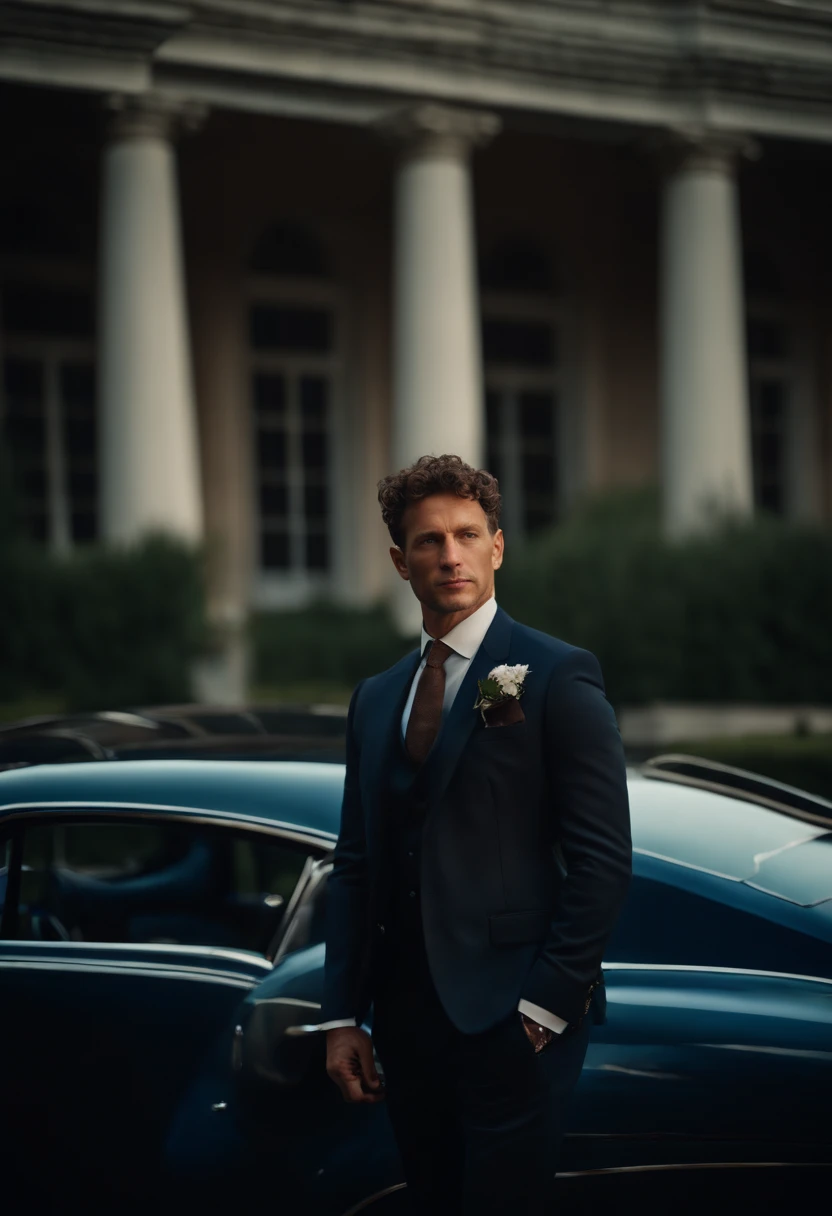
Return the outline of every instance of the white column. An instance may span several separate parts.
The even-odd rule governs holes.
[[[455,454],[479,468],[484,460],[484,414],[479,308],[470,165],[470,149],[491,137],[500,127],[495,115],[424,105],[397,115],[385,124],[402,142],[395,187],[394,324],[394,397],[391,452],[393,470],[405,467],[424,454]],[[422,613],[407,584],[397,581],[392,603],[396,623],[403,634],[418,634]]]
[[[203,526],[198,450],[183,271],[175,155],[171,140],[172,124],[178,116],[170,106],[148,98],[125,102],[113,122],[103,164],[99,304],[101,471],[102,534],[108,541],[129,542],[150,530],[162,529],[191,540],[201,539]]]
[[[402,114],[392,125],[402,139],[402,152],[395,183],[394,350],[394,406],[392,444],[393,465],[398,469],[426,453],[452,453],[479,467],[483,458],[484,417],[473,211],[469,157],[472,146],[495,134],[499,124],[494,116],[427,105]]]
[[[661,338],[662,478],[665,528],[673,536],[707,528],[715,513],[748,514],[753,510],[750,427],[741,260],[741,240],[735,165],[741,146],[737,140],[692,136],[674,138],[663,188],[660,283]]]

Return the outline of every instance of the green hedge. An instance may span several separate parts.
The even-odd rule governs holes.
[[[258,613],[253,615],[250,626],[252,647],[252,678],[255,685],[272,690],[278,695],[299,688],[352,689],[359,680],[383,670],[393,664],[413,647],[413,640],[399,637],[387,610],[380,606],[367,610],[340,608],[323,602],[302,610]]]
[[[601,662],[611,700],[617,705],[665,701],[832,702],[832,532],[764,517],[745,523],[725,523],[710,535],[672,543],[661,534],[655,493],[629,492],[598,500],[560,526],[515,552],[509,543],[498,596],[508,611],[526,623],[595,651]]]
[[[191,695],[190,674],[193,661],[207,647],[202,558],[188,546],[163,536],[152,537],[134,547],[115,550],[92,547],[60,560],[7,534],[0,537],[0,567],[3,592],[0,596],[0,703],[51,697],[70,709],[115,708],[132,704],[185,700]]]

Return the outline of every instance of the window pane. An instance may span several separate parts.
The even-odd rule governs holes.
[[[782,515],[784,511],[784,503],[782,486],[777,485],[765,485],[759,487],[756,497],[758,507],[763,510],[771,512],[778,515]]]
[[[285,382],[283,376],[261,373],[257,373],[254,378],[254,401],[255,409],[259,414],[268,413],[282,415],[285,409]]]
[[[74,503],[84,500],[91,502],[95,501],[97,490],[97,478],[94,471],[71,470],[68,477],[71,501]]]
[[[65,449],[71,462],[76,459],[90,458],[94,460],[96,448],[96,435],[95,420],[91,418],[77,418],[70,416],[64,418],[64,435]]]
[[[758,384],[752,408],[757,422],[763,425],[777,425],[781,424],[784,407],[785,391],[785,385],[779,381],[766,380]]]
[[[3,369],[4,409],[0,417],[0,427],[10,458],[13,508],[20,526],[30,539],[44,543],[48,535],[46,503],[48,487],[45,463],[46,457],[46,432],[44,406],[44,368],[38,360],[11,358],[6,360]]]
[[[267,350],[323,353],[330,350],[332,343],[332,321],[330,312],[323,308],[304,308],[273,304],[256,304],[251,308],[250,321],[250,335],[252,344],[256,350]]]
[[[37,361],[11,357],[6,360],[4,367],[5,406],[7,413],[16,412],[26,412],[28,406],[40,407],[43,399],[43,373],[42,364]]]
[[[483,325],[483,348],[485,361],[494,364],[513,364],[532,367],[550,367],[555,364],[557,356],[555,331],[551,324],[543,322],[497,318],[485,318]]]
[[[552,392],[523,392],[520,396],[520,417],[521,431],[524,438],[530,438],[550,440],[554,434],[554,404]]]
[[[262,515],[285,517],[288,511],[288,488],[284,485],[262,484],[260,488],[260,510]]]
[[[4,328],[7,333],[67,337],[92,337],[94,333],[94,309],[92,292],[82,288],[51,287],[41,284],[19,283],[5,283],[2,291]]]
[[[306,485],[304,492],[304,504],[307,520],[318,519],[325,519],[328,513],[328,491],[326,486],[320,485]]]
[[[10,358],[4,364],[4,430],[14,461],[32,457],[42,460],[44,456],[45,432],[43,399],[44,393],[42,364],[33,360]]]
[[[487,390],[485,395],[486,411],[486,425],[489,436],[495,436],[499,435],[501,420],[501,409],[502,401],[501,394],[494,390]]]
[[[261,537],[261,563],[264,568],[287,570],[290,566],[290,547],[289,536],[282,532],[266,532]]]
[[[45,511],[34,508],[26,512],[26,531],[30,538],[38,543],[45,544],[48,538],[48,526]]]
[[[30,939],[141,943],[167,942],[203,946],[226,946],[266,953],[308,855],[302,847],[217,827],[174,822],[140,823],[125,821],[64,824],[59,822],[29,828],[24,838],[20,936]]]
[[[524,489],[527,494],[554,494],[554,463],[551,455],[526,454],[523,459],[523,477]]]
[[[96,392],[95,371],[93,365],[88,363],[65,363],[59,369],[63,424],[63,435],[71,510],[71,533],[74,541],[81,543],[96,540],[98,484],[96,451],[97,447]]]
[[[747,323],[747,340],[748,352],[751,357],[774,358],[780,358],[787,355],[787,338],[785,326],[779,321],[752,320]]]
[[[329,272],[324,250],[314,234],[298,226],[287,224],[276,224],[261,235],[255,247],[250,263],[253,270],[269,274],[319,278],[327,276]]]
[[[307,568],[313,570],[324,570],[328,568],[329,559],[328,552],[328,539],[325,535],[311,534],[306,536],[306,560]]]
[[[755,503],[759,508],[779,514],[783,514],[785,503],[785,442],[787,419],[787,384],[782,380],[768,378],[763,380],[752,378],[751,393],[753,472]]]
[[[325,422],[328,384],[324,378],[315,376],[302,376],[300,384],[300,398],[301,414],[305,427],[309,428],[310,424]]]
[[[26,500],[36,500],[45,501],[47,490],[45,469],[41,466],[21,469],[15,479],[20,490]]]
[[[88,363],[66,363],[61,366],[60,373],[61,397],[66,411],[93,414],[95,407],[95,399],[96,391],[94,366]]]
[[[302,440],[303,461],[305,469],[318,471],[325,469],[327,456],[327,439],[325,434],[314,432],[304,434]]]
[[[91,542],[97,539],[98,534],[97,521],[97,514],[93,511],[73,511],[71,519],[72,539],[77,543]]]
[[[762,475],[766,478],[779,473],[782,459],[782,438],[778,433],[767,432],[760,436],[758,446],[759,461]]]
[[[284,471],[286,466],[286,437],[284,432],[261,429],[258,435],[258,462],[261,470]]]
[[[545,507],[527,506],[524,512],[524,524],[527,533],[531,534],[543,528],[550,526],[555,520],[555,511],[553,507]]]

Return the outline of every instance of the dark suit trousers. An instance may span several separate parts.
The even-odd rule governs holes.
[[[486,1033],[464,1035],[448,1020],[430,977],[419,921],[404,933],[392,934],[378,973],[374,1009],[373,1039],[386,1078],[388,1111],[402,1159],[413,1213],[437,1216],[550,1216],[554,1176],[568,1098],[580,1075],[588,1043],[591,1015],[575,1030],[567,1030],[537,1056],[525,1034],[518,1011]]]

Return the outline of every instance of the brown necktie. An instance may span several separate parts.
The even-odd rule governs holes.
[[[445,689],[445,661],[454,651],[442,641],[433,641],[427,656],[426,665],[419,679],[406,729],[405,744],[408,754],[415,763],[422,764],[426,758],[441,726],[443,702]]]

